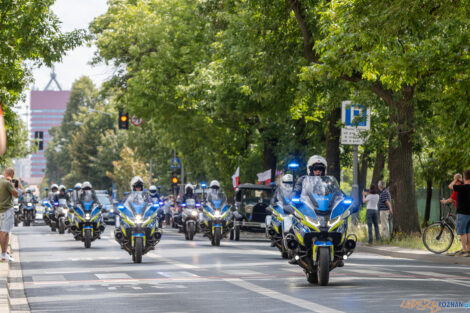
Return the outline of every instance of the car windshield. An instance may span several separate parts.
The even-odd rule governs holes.
[[[103,194],[97,194],[97,198],[101,205],[110,205],[111,203],[108,196]]]

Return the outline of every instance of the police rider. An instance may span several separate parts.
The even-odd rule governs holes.
[[[211,201],[213,198],[218,199],[223,199],[222,203],[226,201],[226,197],[224,193],[221,191],[220,190],[220,183],[216,180],[212,180],[209,186],[209,190],[207,196],[207,201],[211,202]]]
[[[68,207],[70,200],[69,196],[66,192],[66,188],[64,185],[60,185],[59,188],[59,192],[55,194],[54,198],[54,202],[59,202],[60,199],[65,199]]]
[[[59,187],[57,184],[52,184],[51,186],[51,190],[48,195],[47,199],[51,202],[55,201],[54,200],[55,195],[58,193]]]
[[[82,183],[82,190],[79,195],[79,198],[80,202],[87,201],[86,199],[89,198],[87,199],[91,198],[93,201],[94,202],[99,204],[98,200],[90,182],[86,181]]]
[[[192,184],[186,184],[185,189],[185,194],[183,195],[182,202],[185,203],[187,199],[194,199],[196,203],[200,202],[197,196],[194,192],[194,188]]]
[[[325,176],[326,174],[327,163],[325,159],[322,156],[314,155],[309,158],[307,165],[307,171],[308,176]],[[294,195],[298,197],[301,194],[302,190],[303,182],[305,178],[307,175],[304,175],[299,178],[296,183],[294,189]]]
[[[77,183],[76,185],[75,183],[74,189],[72,193],[71,201],[72,201],[74,205],[78,203],[79,202],[79,198],[81,191],[82,185],[81,183]]]
[[[159,204],[160,206],[157,212],[157,217],[159,224],[160,229],[162,226],[163,220],[165,219],[165,215],[163,207],[163,205],[160,205],[161,202],[157,187],[155,185],[151,185],[149,188],[149,199],[151,203],[155,203]]]
[[[142,192],[143,190],[144,182],[142,178],[138,176],[134,176],[131,180],[130,185],[131,189],[131,193],[130,193],[125,201],[125,206],[127,207],[131,207],[130,202],[134,200],[134,199],[137,195],[137,192]],[[143,200],[147,202],[150,201],[150,197],[145,193],[140,194],[143,196]]]

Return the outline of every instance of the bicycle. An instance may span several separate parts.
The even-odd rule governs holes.
[[[456,236],[455,230],[456,226],[455,216],[452,212],[450,207],[447,215],[438,222],[433,223],[424,229],[422,239],[425,246],[429,251],[436,254],[440,254],[446,252],[452,245]]]

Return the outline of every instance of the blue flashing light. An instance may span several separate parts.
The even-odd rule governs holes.
[[[124,209],[124,205],[120,205],[119,204],[118,209]]]
[[[180,205],[183,207],[185,207],[187,205],[183,203],[183,204]]]
[[[56,206],[59,205],[59,202],[54,202],[55,207]]]
[[[204,181],[202,184],[201,182],[201,188],[205,189],[206,187],[207,189],[207,185]]]
[[[159,205],[164,205],[164,203],[165,202],[161,201],[160,200]]]
[[[300,203],[300,198],[293,198],[292,201],[294,203]]]
[[[198,203],[197,202],[195,206],[198,207],[200,207],[202,205]]]
[[[295,169],[299,167],[300,165],[298,163],[294,162],[290,163],[288,165],[289,170],[290,169]]]
[[[351,204],[352,202],[353,201],[349,199],[345,199],[347,200],[344,200],[344,204]]]

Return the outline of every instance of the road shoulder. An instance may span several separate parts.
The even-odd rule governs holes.
[[[7,281],[8,289],[8,296],[9,308],[10,312],[15,313],[30,313],[30,307],[25,293],[23,279],[23,275],[21,265],[21,260],[18,237],[14,234],[10,234],[10,246],[16,261],[5,265],[9,266],[8,277]]]
[[[411,259],[429,262],[447,264],[453,264],[470,265],[470,257],[458,257],[450,256],[443,254],[434,254],[430,252],[422,250],[414,249],[410,249],[392,246],[367,246],[362,244],[358,244],[357,250],[358,252],[369,253],[393,257]]]

